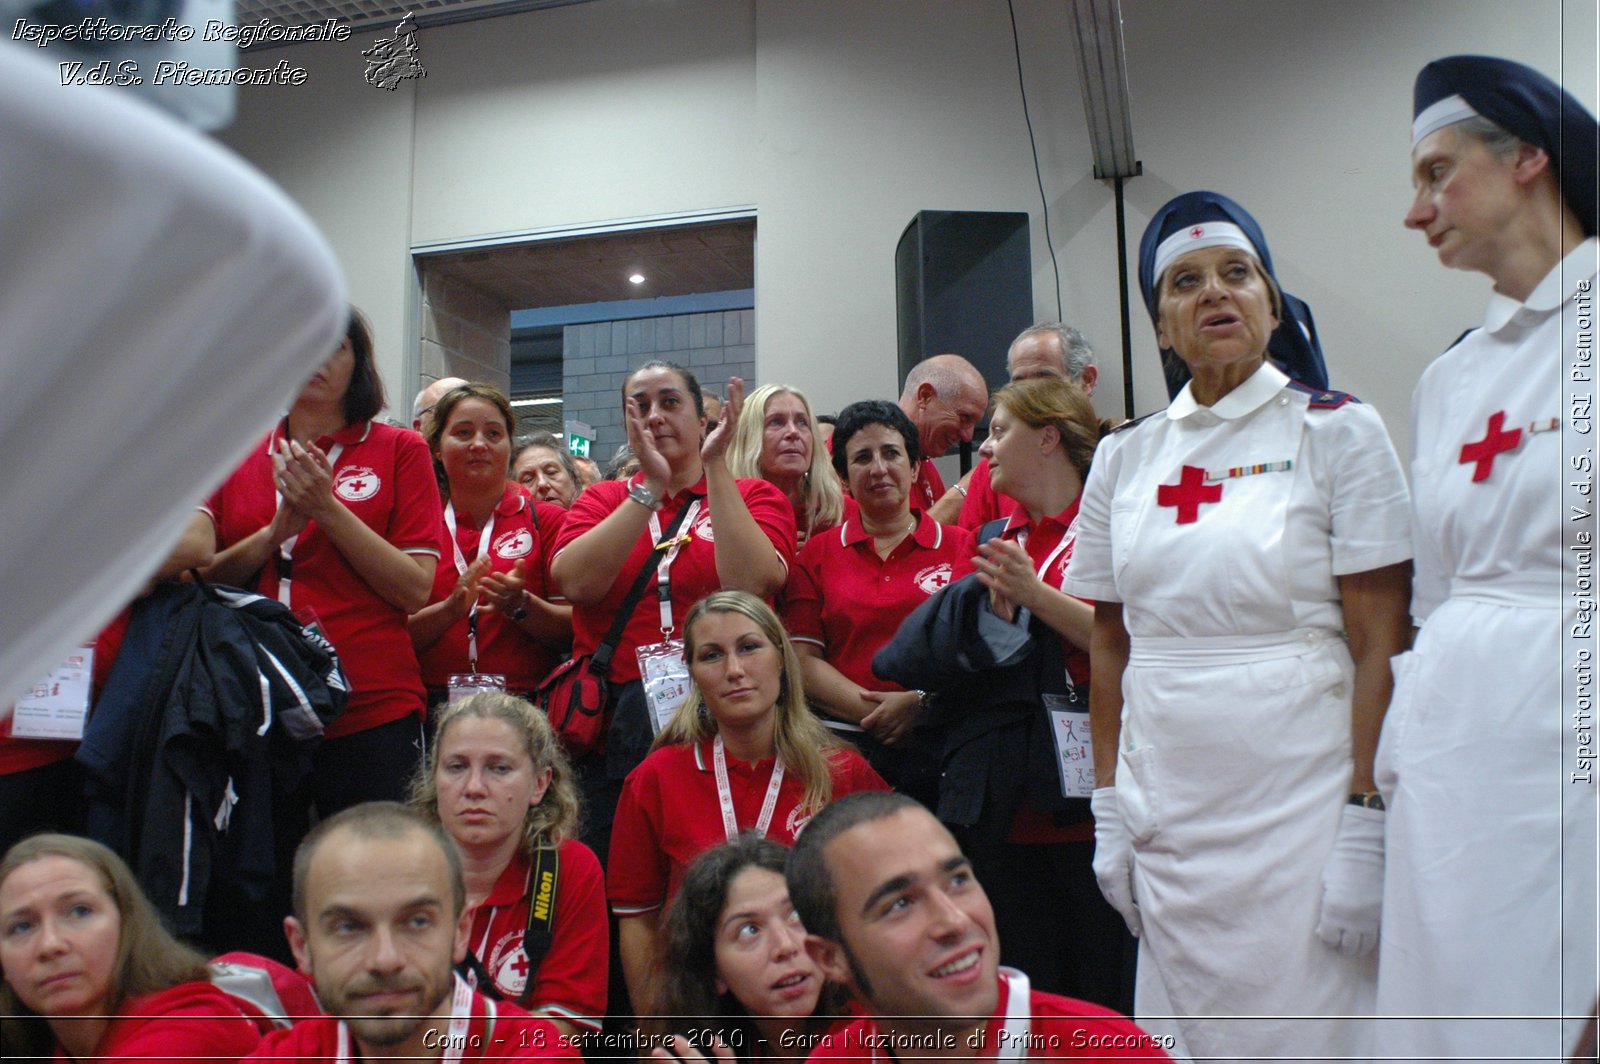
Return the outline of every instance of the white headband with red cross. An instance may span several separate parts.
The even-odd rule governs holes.
[[[1232,223],[1221,221],[1207,221],[1188,226],[1168,236],[1156,248],[1153,267],[1153,277],[1158,281],[1171,263],[1179,257],[1191,251],[1220,246],[1235,247],[1246,251],[1258,259],[1260,255],[1249,238],[1240,227]]]

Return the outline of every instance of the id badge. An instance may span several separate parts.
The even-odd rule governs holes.
[[[33,685],[28,693],[16,701],[10,734],[19,738],[81,740],[89,706],[94,653],[93,647],[85,646],[75,650],[52,671]]]
[[[1056,750],[1063,798],[1091,798],[1095,789],[1093,747],[1090,732],[1090,715],[1081,702],[1067,695],[1044,694],[1044,701]]]
[[[503,674],[465,673],[463,674],[450,674],[448,678],[448,705],[452,705],[470,696],[484,692],[504,692],[506,688],[506,678]]]
[[[669,639],[660,643],[638,647],[636,653],[645,695],[649,706],[653,734],[659,734],[687,698],[691,683],[687,663],[683,660],[683,641]]]

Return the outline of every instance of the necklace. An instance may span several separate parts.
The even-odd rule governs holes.
[[[863,530],[870,536],[876,539],[886,538],[892,536],[904,535],[914,530],[918,522],[915,514],[910,515],[910,521],[908,527],[898,532],[890,531],[874,532],[863,513],[861,520]]]

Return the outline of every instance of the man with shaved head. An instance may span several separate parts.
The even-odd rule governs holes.
[[[373,802],[353,806],[320,823],[300,845],[293,863],[293,915],[285,919],[285,930],[300,971],[311,979],[326,1015],[301,1019],[292,1027],[269,1034],[249,1059],[310,1062],[388,1059],[415,1061],[466,1060],[578,1059],[578,1050],[550,1021],[481,995],[453,969],[465,958],[471,924],[460,856],[442,828],[396,802]]]
[[[1011,382],[1048,376],[1074,381],[1092,398],[1099,373],[1092,347],[1080,330],[1061,322],[1051,321],[1033,325],[1019,333],[1008,349],[1007,366]],[[1012,515],[1018,508],[1013,500],[995,495],[991,486],[988,462],[985,458],[977,463],[967,477],[938,500],[930,515],[944,523],[956,524],[975,532],[992,520]]]
[[[944,455],[959,442],[971,443],[976,428],[986,412],[989,390],[980,372],[966,359],[954,354],[940,354],[918,363],[907,376],[898,404],[917,428],[921,461],[917,481],[912,490],[911,505],[913,509],[927,511],[946,493],[942,477],[930,460]]]
[[[443,396],[450,391],[470,382],[458,377],[448,376],[436,380],[418,392],[413,404],[413,429],[425,433],[425,420]]]

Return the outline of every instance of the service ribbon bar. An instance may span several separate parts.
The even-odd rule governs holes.
[[[1526,428],[1526,432],[1530,435],[1559,429],[1561,422],[1559,418],[1550,418],[1531,423]]]
[[[1219,481],[1271,472],[1286,471],[1292,469],[1292,459],[1278,462],[1264,463],[1230,468],[1224,471],[1217,471],[1207,470],[1205,477],[1206,481]]]

